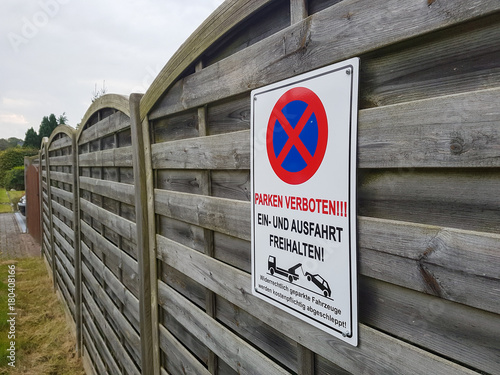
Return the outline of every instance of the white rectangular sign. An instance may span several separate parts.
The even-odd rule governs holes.
[[[252,288],[253,294],[313,325],[355,346],[358,340],[356,244],[356,167],[359,58],[348,60],[252,91],[251,98],[252,272]]]

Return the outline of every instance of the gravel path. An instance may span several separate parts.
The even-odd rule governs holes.
[[[40,255],[40,245],[36,243],[30,235],[21,233],[13,213],[0,214],[0,258],[7,259],[38,256]]]

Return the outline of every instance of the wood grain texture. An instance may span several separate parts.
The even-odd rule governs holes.
[[[284,312],[280,309],[270,306],[251,294],[250,285],[250,275],[237,270],[209,257],[161,237],[157,235],[158,253],[158,258],[179,270],[237,306],[252,313],[297,342],[347,370],[354,373],[362,373],[366,371],[388,374],[423,374],[429,372],[436,374],[462,373],[471,375],[475,372],[406,343],[360,323],[359,346],[355,348],[346,344]],[[218,275],[217,279],[210,275]]]
[[[266,43],[258,43],[196,73],[184,78],[178,83],[183,85],[175,90],[166,103],[150,114],[151,109],[156,102],[178,78],[164,70],[145,95],[145,99],[141,106],[141,118],[147,116],[163,116],[240,94],[265,85],[326,65],[378,49],[462,22],[488,15],[499,10],[499,4],[495,1],[443,1],[433,7],[428,7],[425,2],[402,3],[396,0],[378,0],[367,2],[344,1],[313,15],[266,39]],[[375,15],[389,15],[386,20],[386,27],[380,28],[380,17]]]
[[[128,116],[130,108],[129,106],[128,97],[126,96],[114,94],[106,94],[96,99],[90,106],[87,110],[77,128],[77,131],[75,137],[78,143],[81,144],[80,138],[84,127],[92,116],[97,112],[102,109],[108,108],[112,108],[117,110]]]
[[[250,166],[250,157],[249,131],[241,131],[222,135],[210,136],[152,145],[152,165],[153,169],[170,168],[201,169],[248,169]]]
[[[179,322],[185,326],[207,345],[208,348],[214,352],[233,368],[241,374],[289,374],[289,372],[284,370],[266,357],[233,334],[213,319],[204,314],[172,289],[162,282],[158,282],[158,291],[159,303],[167,310],[174,315]]]
[[[79,181],[80,188],[96,194],[110,198],[122,202],[126,203],[130,205],[134,205],[135,203],[134,186],[129,184],[115,182],[80,176]]]
[[[242,215],[243,211],[249,213],[249,203],[220,198],[202,196],[198,195],[174,192],[155,189],[155,213],[197,225],[204,228],[231,235],[243,239],[250,240],[250,232],[249,217]]]
[[[79,155],[79,167],[97,167],[101,166],[106,167],[132,167],[132,149],[129,145],[128,147],[116,148],[100,151],[93,152]]]

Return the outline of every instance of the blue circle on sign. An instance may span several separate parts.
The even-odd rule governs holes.
[[[286,183],[295,185],[304,183],[314,175],[320,166],[325,155],[328,141],[328,121],[324,107],[319,97],[311,90],[304,87],[296,87],[287,91],[279,98],[271,112],[267,130],[267,151],[270,164],[277,176]]]
[[[314,155],[318,144],[318,123],[315,115],[313,112],[307,120],[306,124],[300,133],[299,138],[312,156]],[[287,120],[290,126],[295,129],[305,112],[308,106],[306,102],[299,100],[295,100],[288,103],[281,111]],[[281,165],[283,169],[289,172],[297,172],[301,171],[308,166],[304,158],[295,145],[293,145]],[[288,134],[278,120],[276,120],[273,132],[273,146],[275,155],[279,155],[290,138]]]

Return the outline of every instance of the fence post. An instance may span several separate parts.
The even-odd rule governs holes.
[[[148,198],[152,198],[152,194],[148,194],[148,180],[152,178],[150,165],[147,161],[146,154],[149,149],[149,140],[144,137],[140,116],[140,101],[143,94],[131,94],[129,99],[130,109],[131,130],[133,153],[133,164],[135,191],[135,201],[138,257],[139,279],[139,301],[142,374],[153,375],[159,375],[159,345],[157,328],[154,324],[157,319],[156,289],[154,286],[156,282],[156,259],[150,249],[150,241],[154,242],[154,233],[150,239],[150,225],[154,225],[154,220],[151,224],[149,217],[150,213],[148,209]],[[147,127],[147,119],[143,125]]]
[[[76,132],[72,132],[72,155],[73,191],[73,210],[74,214],[73,218],[74,244],[74,256],[75,302],[75,320],[76,342],[77,355],[80,357],[82,353],[82,302],[81,279],[81,257],[80,234],[80,218],[79,181],[78,152],[76,138]]]

